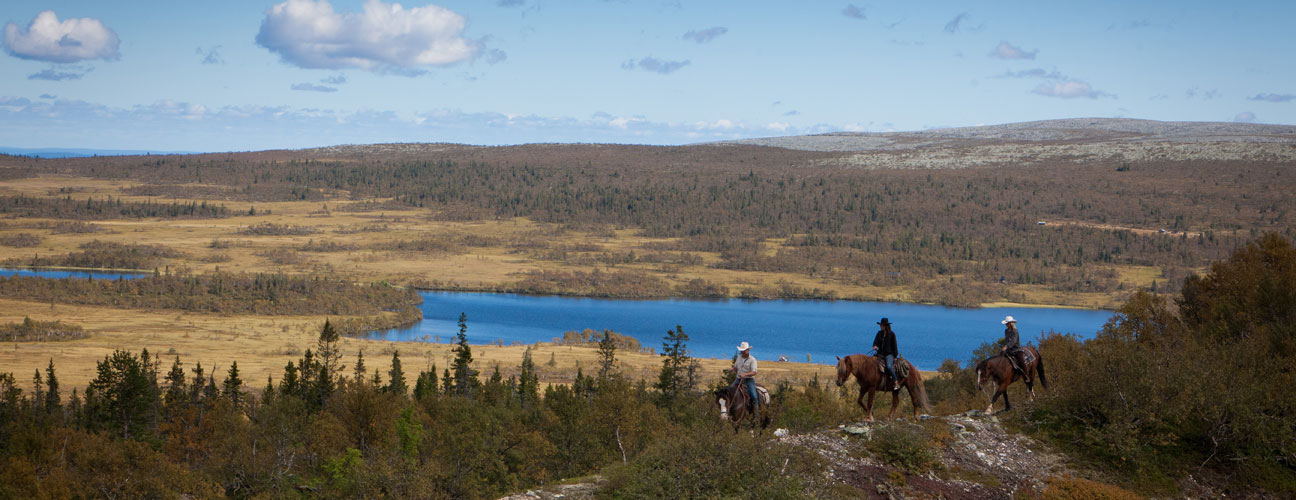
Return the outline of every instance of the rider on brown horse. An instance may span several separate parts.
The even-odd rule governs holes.
[[[899,383],[894,371],[894,364],[895,360],[898,355],[898,348],[895,334],[892,330],[887,317],[876,323],[882,327],[877,333],[873,342],[873,348],[876,352],[875,356],[884,360],[885,367],[885,371],[891,382],[891,391],[898,391],[900,387]]]
[[[757,411],[759,407],[760,401],[757,391],[754,377],[757,373],[757,359],[750,355],[751,346],[745,341],[736,347],[740,353],[734,364],[734,373],[737,379],[735,383],[744,385],[749,397],[749,404],[753,413]]]
[[[1012,361],[1014,370],[1021,374],[1023,381],[1030,385],[1031,380],[1024,368],[1026,366],[1025,353],[1021,346],[1019,335],[1016,325],[1016,321],[1012,316],[1008,316],[1000,323],[1006,325],[1004,336],[1004,345],[1001,351]]]

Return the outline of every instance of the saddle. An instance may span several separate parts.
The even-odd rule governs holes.
[[[1030,350],[1023,348],[1019,348],[1014,352],[1007,352],[1003,354],[1017,370],[1024,372],[1027,366],[1031,364],[1035,359],[1034,355]],[[1019,365],[1019,360],[1015,353],[1021,353],[1021,360],[1024,364]]]
[[[756,389],[758,397],[762,406],[770,404],[770,394],[767,388],[759,383],[756,383]],[[729,386],[735,398],[739,395],[746,396],[746,392],[741,383],[741,379],[739,379]]]
[[[900,382],[908,378],[909,372],[909,367],[907,362],[904,362],[904,358],[901,356],[897,356],[893,365],[895,374]],[[885,374],[885,363],[882,362],[877,363],[879,373]]]

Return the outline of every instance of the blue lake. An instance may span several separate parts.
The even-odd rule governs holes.
[[[469,342],[476,344],[551,341],[572,330],[608,329],[637,338],[644,347],[660,348],[665,332],[680,324],[689,337],[688,346],[693,357],[730,358],[739,342],[746,341],[753,345],[753,353],[759,360],[773,360],[782,355],[793,361],[835,364],[835,355],[868,352],[880,318],[887,317],[893,323],[901,353],[922,370],[935,370],[945,358],[967,361],[979,344],[1002,337],[1004,315],[1016,317],[1023,341],[1035,341],[1045,332],[1073,333],[1090,339],[1112,315],[1110,311],[1045,308],[1008,308],[964,309],[939,306],[870,302],[801,300],[624,300],[461,292],[422,292],[424,320],[410,329],[391,330],[378,335],[388,339],[450,342],[457,331],[458,314],[467,313]]]
[[[935,370],[944,359],[968,360],[979,344],[1002,337],[1001,319],[1007,314],[1017,318],[1023,341],[1035,341],[1045,332],[1071,333],[1090,339],[1113,314],[1109,311],[1050,308],[1008,308],[964,309],[939,306],[874,302],[803,300],[697,300],[675,299],[653,300],[625,300],[462,292],[422,292],[424,320],[410,328],[380,332],[376,336],[397,341],[451,341],[456,332],[459,313],[467,313],[470,344],[549,342],[562,337],[564,332],[609,329],[638,339],[642,346],[659,350],[666,331],[680,324],[689,337],[688,346],[692,356],[728,359],[742,340],[753,345],[753,353],[759,360],[773,360],[785,355],[790,361],[833,364],[837,355],[868,352],[880,318],[887,317],[893,323],[901,353],[922,370]],[[0,269],[0,277],[17,275],[54,278],[129,279],[148,275],[139,273],[60,270]]]
[[[110,279],[114,280],[120,278],[131,279],[148,275],[143,273],[104,271],[61,270],[49,269],[18,269],[0,268],[0,277],[17,276],[28,276],[50,278],[77,278]]]

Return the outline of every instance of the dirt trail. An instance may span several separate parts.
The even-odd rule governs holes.
[[[1178,237],[1185,236],[1192,238],[1201,237],[1203,233],[1199,231],[1172,231],[1164,229],[1149,229],[1090,222],[1078,221],[1067,221],[1063,220],[1055,221],[1050,220],[1046,221],[1046,225],[1072,225],[1100,229],[1129,231],[1137,234],[1148,235],[1158,235]]]

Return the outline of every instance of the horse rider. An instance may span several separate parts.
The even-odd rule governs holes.
[[[1004,340],[1004,345],[1000,351],[1011,360],[1015,371],[1021,374],[1023,381],[1029,384],[1030,379],[1025,370],[1025,353],[1020,343],[1019,333],[1016,324],[1016,320],[1010,315],[1000,322],[1005,325]]]
[[[873,342],[872,350],[876,351],[875,355],[883,360],[885,368],[886,374],[892,382],[891,392],[900,390],[899,382],[894,371],[894,365],[895,359],[898,355],[898,348],[895,334],[888,319],[884,317],[877,323],[881,328],[877,333]]]
[[[749,404],[754,414],[757,410],[759,405],[759,399],[754,378],[757,373],[757,361],[755,357],[750,354],[751,347],[745,340],[736,347],[740,354],[736,359],[733,368],[737,379],[736,383],[740,383],[744,385],[749,396]]]

